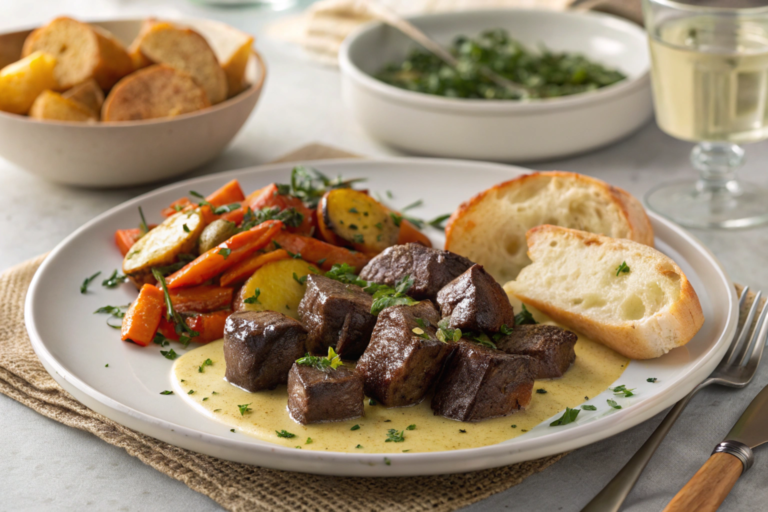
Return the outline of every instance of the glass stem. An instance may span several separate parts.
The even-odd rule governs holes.
[[[722,142],[701,142],[694,147],[691,153],[691,161],[693,165],[700,173],[696,186],[698,192],[711,194],[722,193],[738,194],[741,188],[735,178],[737,168],[743,164],[744,158],[744,150],[737,144]]]

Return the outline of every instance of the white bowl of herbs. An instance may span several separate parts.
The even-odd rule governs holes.
[[[434,156],[507,161],[530,161],[560,157],[591,150],[618,140],[635,131],[651,118],[650,63],[645,32],[634,23],[605,14],[532,10],[482,10],[420,15],[408,19],[451,52],[460,60],[456,69],[445,64],[392,27],[379,23],[368,24],[347,38],[339,54],[344,102],[359,122],[374,138],[404,151]],[[522,98],[492,84],[478,69],[486,65],[498,74],[525,86],[529,93]]]

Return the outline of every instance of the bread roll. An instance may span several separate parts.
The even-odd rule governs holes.
[[[98,85],[95,80],[91,79],[79,84],[63,93],[62,96],[67,99],[77,102],[88,108],[98,117],[100,113],[104,100],[104,94],[102,90]]]
[[[94,122],[98,119],[96,114],[90,109],[82,104],[67,98],[56,92],[47,90],[40,94],[33,104],[29,112],[30,117],[38,119],[79,122]]]
[[[57,84],[54,73],[56,59],[50,55],[42,52],[35,52],[18,61],[8,65],[0,70],[0,110],[17,114],[27,114],[35,100],[44,90],[56,88]]]

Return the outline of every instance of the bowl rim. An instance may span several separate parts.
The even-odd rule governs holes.
[[[108,129],[138,127],[154,125],[175,123],[210,114],[229,108],[245,101],[252,96],[260,93],[266,80],[267,68],[263,57],[257,50],[252,48],[251,53],[255,60],[257,69],[256,82],[240,93],[217,104],[195,111],[171,117],[165,117],[142,120],[124,121],[108,121],[88,122],[36,119],[23,115],[0,111],[0,119],[50,126],[64,126],[72,128],[89,129]],[[115,19],[87,20],[83,22],[90,24],[123,22],[129,23],[142,22],[145,18],[113,18]],[[193,20],[214,23],[230,27],[224,23],[214,20],[195,18],[178,18],[179,23]],[[37,26],[30,29],[21,29],[0,33],[0,35],[7,35],[34,30]]]
[[[578,109],[599,102],[603,102],[647,88],[650,83],[650,62],[644,71],[635,77],[631,77],[606,87],[592,91],[562,97],[531,100],[524,102],[512,100],[498,100],[451,98],[406,90],[385,83],[375,78],[358,67],[350,57],[351,48],[358,42],[359,38],[385,23],[374,20],[358,28],[344,40],[340,48],[338,61],[342,74],[373,93],[398,103],[438,111],[450,110],[460,112],[504,115],[510,113],[538,113],[546,111]],[[503,13],[532,13],[556,16],[585,18],[604,26],[610,26],[629,32],[634,36],[646,40],[646,34],[643,28],[627,20],[605,13],[590,11],[586,12],[560,11],[540,9],[473,9],[469,10],[421,14],[405,17],[410,21],[418,21],[424,19],[455,17],[465,14],[486,14],[490,16]]]

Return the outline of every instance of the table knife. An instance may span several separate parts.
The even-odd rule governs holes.
[[[722,442],[718,444],[705,464],[677,494],[667,506],[663,512],[714,512],[724,500],[740,476],[751,467],[754,461],[753,449],[768,441],[768,386],[765,386],[749,405]]]

